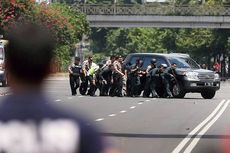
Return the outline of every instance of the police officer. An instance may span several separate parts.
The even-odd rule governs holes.
[[[140,89],[139,91],[141,83],[140,79],[140,75],[142,74],[141,68],[143,65],[143,61],[141,59],[137,59],[135,64],[132,65],[130,71],[130,76],[129,74],[130,80],[130,96],[138,96],[140,93]]]
[[[153,98],[158,98],[159,96],[156,91],[156,89],[157,83],[161,82],[161,72],[159,68],[156,67],[152,69],[148,72],[150,76],[150,84],[149,82],[150,86],[150,93],[151,93]]]
[[[96,88],[96,83],[95,79],[96,79],[95,73],[99,68],[99,66],[93,62],[93,57],[90,55],[87,60],[83,62],[83,66],[82,67],[84,75],[85,76],[83,81],[81,85],[82,87],[81,86],[81,91],[83,95],[86,93],[88,86],[88,81],[90,84],[90,89],[88,91],[87,95],[89,95],[94,96]]]
[[[69,74],[69,78],[71,90],[72,95],[75,96],[77,93],[77,91],[76,91],[79,86],[80,82],[80,76],[82,73],[82,66],[80,64],[80,59],[79,57],[75,57],[75,59],[74,64],[70,65],[68,68]]]
[[[164,81],[165,84],[166,92],[168,98],[172,98],[173,96],[170,89],[171,89],[172,86],[175,82],[176,84],[176,67],[177,67],[176,63],[172,63],[171,66],[172,67],[169,67],[165,70],[164,75],[165,81],[164,79],[165,83]]]
[[[113,68],[112,83],[110,91],[110,96],[116,96],[120,97],[124,96],[122,94],[123,80],[124,74],[122,70],[122,63],[121,65],[123,58],[120,56],[116,56],[115,61],[113,63]]]
[[[112,64],[109,65],[105,67],[102,67],[102,68],[99,73],[99,82],[100,96],[108,96],[108,93],[111,85],[112,73]]]
[[[143,97],[149,97],[150,93],[150,89],[151,77],[151,72],[155,67],[156,69],[156,62],[157,62],[155,58],[153,58],[152,60],[151,58],[150,65],[147,66],[146,73],[146,81],[144,89]]]
[[[163,88],[162,87],[163,93],[163,97],[171,98],[173,97],[171,92],[170,89],[168,79],[170,76],[170,74],[166,72],[167,65],[165,64],[161,64],[159,67],[159,73],[160,75]]]

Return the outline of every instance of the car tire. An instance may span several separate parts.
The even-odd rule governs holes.
[[[173,97],[178,98],[184,98],[186,94],[186,92],[184,92],[182,85],[179,83],[175,84],[174,84],[172,88],[172,91]]]
[[[208,91],[203,91],[201,92],[201,96],[205,99],[212,99],[215,95],[216,91],[212,90],[206,90]]]

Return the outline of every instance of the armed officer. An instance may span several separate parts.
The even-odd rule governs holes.
[[[99,68],[99,66],[93,62],[93,57],[90,55],[87,60],[83,62],[83,66],[82,67],[84,73],[84,77],[85,76],[83,81],[81,85],[82,86],[81,89],[81,94],[85,95],[84,94],[86,93],[88,86],[88,81],[90,84],[90,89],[88,91],[87,95],[95,96],[94,95],[96,89],[95,74],[95,73]]]
[[[108,96],[108,93],[111,85],[112,73],[112,64],[109,65],[105,67],[102,67],[99,73],[99,82],[100,96]]]
[[[140,89],[141,82],[140,81],[140,76],[142,75],[143,71],[141,69],[143,65],[143,60],[139,59],[137,59],[135,64],[132,65],[130,71],[130,76],[129,74],[130,80],[130,96],[138,96],[140,93],[139,89]]]
[[[172,85],[176,83],[176,75],[177,77],[176,71],[176,67],[177,67],[176,63],[172,63],[170,68],[169,66],[165,71],[165,75],[164,79],[165,77],[165,83],[164,81],[167,94],[167,97],[171,98],[172,97],[173,97],[170,89],[172,88]]]
[[[159,96],[156,91],[157,83],[163,82],[162,81],[161,73],[160,67],[158,68],[157,67],[153,68],[153,69],[149,71],[150,79],[150,92],[152,96],[152,98],[158,98]]]
[[[156,68],[156,62],[157,62],[155,58],[153,58],[152,60],[151,58],[150,65],[147,66],[146,73],[146,81],[144,89],[143,97],[149,97],[150,93],[150,89],[151,79],[151,71]]]
[[[68,68],[69,74],[69,78],[71,90],[72,95],[75,96],[77,93],[77,91],[76,91],[79,86],[80,82],[80,77],[82,74],[82,66],[80,64],[80,59],[79,57],[75,57],[75,59],[74,64],[70,65]]]
[[[125,75],[122,70],[122,63],[121,65],[123,58],[120,56],[116,56],[115,61],[113,63],[113,71],[112,78],[111,82],[112,82],[111,88],[109,94],[111,96],[116,96],[121,97],[124,95],[122,95],[123,79],[124,75]]]

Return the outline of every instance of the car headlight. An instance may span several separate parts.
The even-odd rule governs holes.
[[[220,78],[219,74],[215,73],[214,76],[214,80],[220,80]]]
[[[194,81],[199,81],[198,74],[197,72],[186,72],[185,74],[187,78],[187,80]]]

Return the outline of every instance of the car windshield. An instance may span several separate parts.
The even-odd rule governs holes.
[[[177,65],[177,68],[187,68],[198,69],[200,68],[198,64],[192,59],[188,57],[171,57],[168,59],[171,64],[174,63]]]

